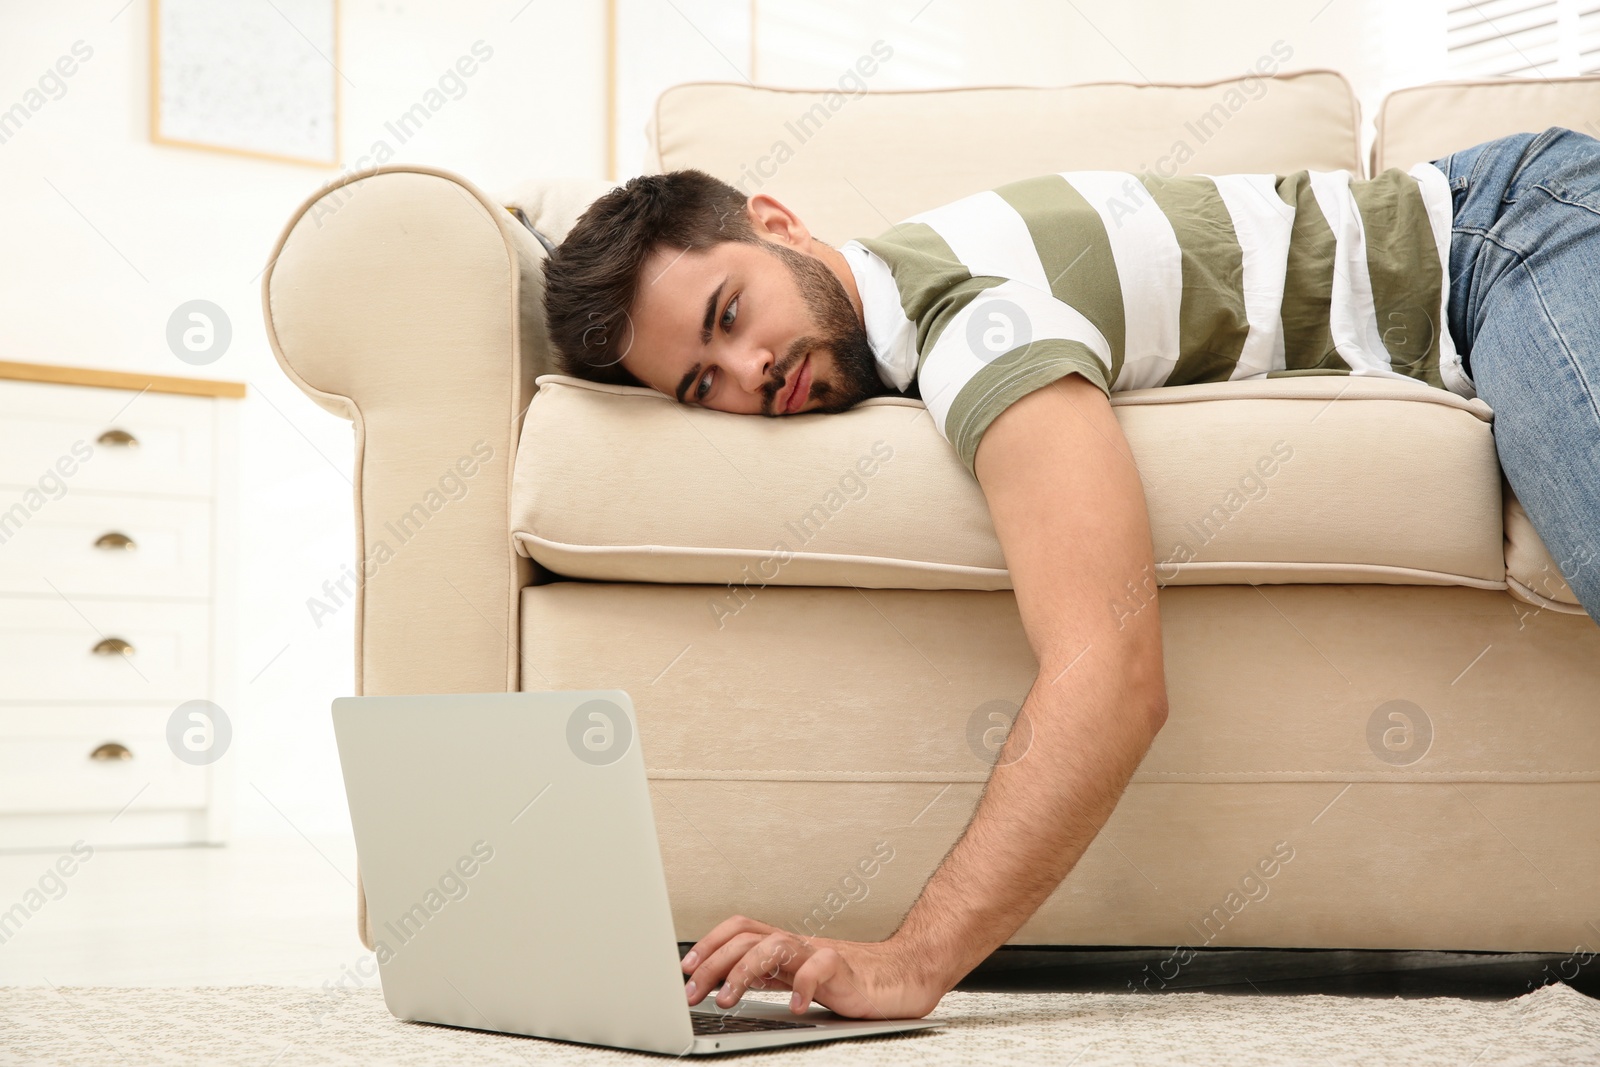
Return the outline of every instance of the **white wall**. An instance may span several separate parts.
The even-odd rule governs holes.
[[[238,831],[245,834],[342,831],[347,825],[328,717],[328,700],[351,690],[353,612],[347,609],[315,626],[305,602],[353,559],[350,426],[313,406],[279,371],[264,340],[258,275],[282,224],[299,202],[338,172],[154,145],[148,140],[148,0],[45,4],[0,0],[0,108],[11,106],[42,72],[82,39],[94,55],[0,152],[0,358],[239,379],[250,387],[242,412],[243,563],[238,706],[234,709]],[[756,78],[767,85],[827,85],[878,37],[892,42],[897,55],[873,87],[910,88],[960,84],[1057,84],[1095,80],[1199,81],[1241,73],[1281,39],[1295,50],[1291,67],[1332,66],[1355,82],[1369,122],[1379,94],[1397,84],[1439,76],[1417,44],[1432,24],[1435,0],[1380,5],[1373,0],[1218,0],[1205,4],[1143,0],[903,0],[871,6],[839,0],[761,0]],[[350,165],[478,39],[495,50],[467,87],[395,154],[457,170],[492,192],[536,175],[604,175],[603,6],[547,0],[455,0],[448,4],[342,0],[340,67],[344,73],[343,149]],[[640,170],[643,120],[656,90],[674,81],[741,77],[697,28],[675,13],[645,38],[621,34],[628,96],[619,102],[622,177]],[[178,304],[197,297],[219,303],[232,319],[235,340],[223,360],[202,369],[180,363],[164,346],[166,318]],[[726,18],[745,18],[746,0],[725,0]],[[680,3],[698,18],[717,3]],[[1404,21],[1405,35],[1382,31]]]
[[[233,707],[237,830],[244,834],[281,833],[338,831],[348,827],[328,716],[329,700],[352,691],[352,610],[342,610],[317,628],[304,602],[354,558],[350,476],[351,426],[314,406],[281,374],[266,343],[260,309],[260,272],[283,223],[299,203],[338,171],[155,145],[148,140],[148,0],[47,4],[0,2],[0,108],[8,107],[79,39],[93,49],[59,99],[50,100],[0,150],[0,359],[72,364],[246,381],[249,391],[241,412],[242,565],[237,707]],[[599,5],[531,1],[456,0],[447,5],[342,0],[340,67],[345,73],[343,143],[351,163],[477,39],[494,48],[493,56],[395,157],[452,168],[492,191],[537,173],[599,174],[604,164]],[[228,353],[202,368],[180,362],[165,346],[165,321],[178,303],[208,298],[228,312],[235,333]]]

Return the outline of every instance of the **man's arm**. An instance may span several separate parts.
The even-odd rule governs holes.
[[[1112,611],[1129,581],[1143,582],[1153,558],[1145,500],[1131,454],[1104,392],[1080,376],[1070,375],[1020,398],[995,418],[982,439],[974,462],[1009,569],[1024,628],[1040,668],[970,822],[892,937],[878,945],[804,938],[737,916],[719,925],[685,957],[685,968],[694,972],[693,1004],[727,976],[717,1003],[730,1006],[749,988],[789,985],[800,1008],[814,999],[841,1014],[863,1017],[925,1016],[958,981],[1017,930],[1067,875],[1106,820],[1163,722],[1166,708],[1158,608],[1154,603],[1132,615]]]
[[[1130,450],[1103,391],[1074,374],[1019,399],[996,418],[980,442],[975,464],[1010,573],[1022,622],[1040,669],[1020,712],[1031,729],[1014,727],[967,830],[935,872],[893,939],[944,980],[945,991],[1008,939],[1059,885],[1106,821],[1166,717],[1166,704],[1158,606],[1154,603],[1132,616],[1111,609],[1125,598],[1126,583],[1150,575],[1153,559],[1145,499]]]

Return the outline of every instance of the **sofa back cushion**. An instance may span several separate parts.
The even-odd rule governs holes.
[[[1439,82],[1390,92],[1378,110],[1371,165],[1374,173],[1393,166],[1405,168],[1514,132],[1539,132],[1551,126],[1563,126],[1600,138],[1600,76],[1556,78],[1518,78]]]
[[[735,185],[748,195],[769,193],[799,214],[814,235],[835,246],[853,237],[874,236],[905,217],[1004,183],[1062,170],[1107,169],[1149,172],[1161,176],[1194,173],[1284,173],[1303,168],[1361,170],[1356,99],[1347,80],[1332,70],[1313,70],[1271,77],[1255,75],[1196,85],[1101,83],[1051,87],[983,87],[940,90],[847,92],[772,88],[734,83],[689,83],[667,89],[659,96],[649,125],[650,161],[659,172],[694,166]]]

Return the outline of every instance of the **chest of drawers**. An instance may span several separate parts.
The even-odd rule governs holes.
[[[219,843],[227,837],[234,691],[237,400],[244,388],[236,383],[0,363],[0,849],[64,849],[80,838],[93,846]]]

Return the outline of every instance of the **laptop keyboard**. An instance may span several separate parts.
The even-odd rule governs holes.
[[[814,1028],[819,1024],[778,1019],[744,1017],[734,1014],[724,1014],[690,1011],[694,1034],[698,1036],[725,1033],[745,1033],[806,1028]]]

